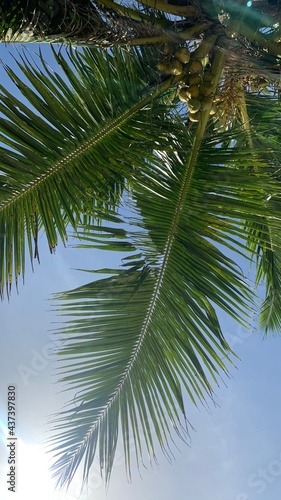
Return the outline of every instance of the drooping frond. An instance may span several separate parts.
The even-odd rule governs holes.
[[[36,61],[25,53],[18,58],[18,72],[6,67],[8,74],[23,97],[17,98],[12,92],[0,84],[0,103],[2,144],[0,151],[0,226],[1,230],[0,253],[1,268],[0,275],[0,295],[6,285],[9,296],[11,281],[24,273],[26,237],[28,242],[30,257],[38,256],[38,235],[40,228],[44,228],[50,249],[56,247],[59,236],[64,243],[67,237],[66,226],[76,227],[81,214],[86,211],[95,218],[95,207],[111,207],[115,205],[124,187],[135,167],[148,162],[154,147],[154,137],[163,129],[158,141],[165,143],[168,132],[164,117],[166,110],[153,96],[142,93],[152,75],[155,56],[155,51],[114,50],[110,52],[95,50],[82,52],[69,51],[68,55],[53,51],[58,66],[53,71],[40,55]]]
[[[248,236],[248,248],[250,255],[256,262],[256,284],[258,285],[264,282],[266,286],[264,301],[261,306],[260,315],[260,327],[266,334],[270,331],[280,331],[281,321],[281,248],[279,221],[278,215],[281,211],[280,183],[281,143],[280,125],[281,119],[281,107],[277,96],[272,92],[271,96],[252,94],[247,101],[247,107],[249,120],[248,133],[250,137],[250,144],[248,144],[254,156],[254,166],[256,173],[262,175],[263,171],[269,167],[271,171],[272,182],[276,183],[276,189],[271,190],[268,186],[264,185],[264,195],[268,216],[264,215],[260,222],[253,222],[247,226]],[[241,142],[237,142],[236,148],[241,147]]]
[[[60,486],[69,485],[80,463],[84,460],[84,481],[88,477],[96,452],[107,483],[110,478],[118,437],[121,433],[128,474],[132,460],[128,438],[133,437],[137,464],[141,463],[147,454],[151,461],[155,458],[156,442],[170,456],[170,445],[176,433],[184,439],[187,431],[183,395],[186,391],[193,403],[204,402],[206,393],[212,398],[214,385],[218,385],[222,373],[227,373],[227,365],[234,358],[220,328],[216,312],[218,307],[243,324],[247,324],[253,305],[254,291],[229,252],[245,253],[248,233],[241,221],[246,219],[248,224],[257,223],[267,214],[280,221],[280,215],[265,204],[264,189],[272,192],[278,186],[272,177],[270,167],[258,172],[253,168],[253,158],[249,156],[247,145],[237,150],[230,145],[233,132],[210,137],[200,143],[182,132],[173,146],[164,151],[155,152],[155,161],[136,173],[131,196],[137,212],[133,227],[122,231],[119,240],[115,229],[100,232],[100,240],[109,251],[117,246],[124,251],[124,241],[128,240],[128,250],[132,250],[121,268],[100,270],[110,276],[57,296],[59,297],[61,314],[72,317],[58,333],[63,342],[59,352],[61,381],[76,391],[75,406],[60,413],[54,420],[54,436],[52,440],[57,459],[52,468]],[[86,230],[88,245],[100,248],[99,229],[89,226]],[[237,136],[243,137],[244,131],[240,131]],[[159,160],[163,166],[159,174]]]

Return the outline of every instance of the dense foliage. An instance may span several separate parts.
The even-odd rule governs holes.
[[[81,3],[73,1],[46,2],[48,17],[40,3],[15,1],[2,6],[2,40],[53,41],[60,37],[66,42],[90,46],[84,49],[52,50],[55,69],[51,69],[40,53],[37,58],[24,51],[17,55],[17,69],[4,68],[22,96],[20,100],[0,84],[0,103],[2,143],[0,151],[0,274],[1,296],[10,295],[12,286],[25,271],[26,252],[32,258],[39,258],[38,235],[44,231],[51,251],[72,232],[80,239],[80,246],[124,254],[122,267],[93,270],[96,275],[91,283],[56,296],[61,314],[70,316],[65,326],[56,333],[62,341],[59,351],[61,381],[77,391],[75,402],[55,417],[52,441],[56,458],[53,469],[60,485],[68,485],[83,459],[85,481],[97,452],[107,483],[110,478],[118,437],[122,437],[128,474],[131,463],[129,440],[133,437],[137,463],[141,464],[146,454],[154,460],[156,443],[170,457],[170,445],[176,433],[184,439],[188,431],[183,399],[186,392],[195,405],[213,397],[213,387],[227,371],[235,356],[225,340],[217,314],[220,309],[246,326],[253,307],[257,308],[256,291],[235,261],[235,254],[246,256],[256,267],[256,284],[265,283],[266,293],[260,312],[260,325],[263,332],[279,331],[281,325],[280,166],[281,152],[279,91],[280,51],[279,1],[229,1],[224,3],[213,1],[182,2],[143,1],[129,6],[110,1]]]

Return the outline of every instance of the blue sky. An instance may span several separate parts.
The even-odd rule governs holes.
[[[1,302],[0,408],[0,500],[66,499],[125,500],[156,499],[171,500],[175,498],[195,500],[280,500],[281,474],[281,454],[280,423],[281,403],[278,385],[281,375],[280,350],[281,337],[274,337],[264,340],[256,331],[249,333],[222,315],[222,328],[227,338],[241,359],[231,371],[231,378],[217,390],[217,408],[211,406],[209,412],[202,408],[197,409],[186,399],[187,416],[197,431],[191,431],[189,447],[180,442],[174,452],[175,461],[170,465],[159,452],[159,466],[141,470],[142,479],[134,469],[132,484],[128,484],[125,473],[122,449],[118,449],[117,458],[108,492],[104,492],[104,486],[98,474],[98,467],[94,464],[87,491],[80,495],[80,477],[75,479],[68,493],[55,493],[48,471],[47,457],[42,446],[48,427],[48,415],[60,410],[68,396],[59,393],[50,352],[54,344],[50,333],[57,319],[51,309],[50,298],[52,293],[74,287],[85,282],[88,277],[72,269],[76,267],[90,268],[109,265],[104,254],[98,251],[94,258],[90,251],[59,247],[54,255],[50,255],[43,237],[40,242],[41,266],[35,264],[35,273],[27,266],[25,285],[19,287],[19,296],[14,292],[9,303]],[[5,436],[7,387],[15,383],[17,391],[17,493],[13,494],[7,491],[7,441]],[[9,51],[15,55],[15,47],[0,46],[0,58],[7,63],[13,63]],[[0,68],[1,83],[8,85],[3,68]],[[52,58],[48,47],[44,47],[44,52],[50,62]]]

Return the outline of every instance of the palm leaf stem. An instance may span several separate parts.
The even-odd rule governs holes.
[[[139,10],[135,10],[122,4],[118,4],[114,1],[110,0],[102,0],[98,3],[100,4],[124,17],[132,19],[136,21],[148,23],[154,26],[162,28],[167,27],[172,24],[168,19],[162,18],[162,19],[151,15],[145,14]]]
[[[47,36],[32,35],[16,32],[18,33],[7,33],[4,39],[0,40],[0,43],[17,43],[21,44],[26,43],[41,43],[76,46],[83,48],[98,47],[102,45],[102,44],[94,40],[85,40],[85,38],[73,37],[65,37],[58,35],[45,35]],[[138,46],[154,44],[162,44],[168,42],[173,42],[180,43],[184,40],[189,40],[193,38],[194,34],[194,30],[183,30],[182,32],[178,33],[171,32],[171,35],[166,29],[164,34],[155,36],[136,38],[129,40],[124,40],[124,42],[118,42],[118,45],[122,46]],[[202,29],[198,30],[199,33]],[[195,32],[196,35],[197,30]]]
[[[181,41],[180,37],[174,34],[173,35],[172,37],[168,34],[166,32],[162,34],[157,36],[151,36],[139,38],[134,38],[130,40],[126,43],[126,45],[131,46],[139,46],[155,44],[160,44],[167,43],[173,41],[174,43],[175,39],[175,35],[179,44]]]
[[[102,43],[95,40],[85,40],[85,37],[74,36],[76,37],[69,36],[65,37],[61,35],[33,35],[26,32],[13,32],[11,30],[6,33],[4,38],[0,39],[0,43],[20,43],[18,44],[27,43],[42,43],[77,46],[83,48],[100,46]],[[119,41],[117,45],[139,46],[151,44],[160,44],[168,42],[179,43],[183,43],[183,41],[192,40],[198,35],[208,29],[211,25],[211,23],[205,22],[177,32],[164,28],[162,34],[157,36],[137,37],[130,40]]]
[[[133,46],[138,46],[152,44],[160,44],[168,42],[177,43],[181,44],[184,41],[193,40],[198,35],[209,28],[212,23],[206,23],[201,24],[197,24],[187,29],[182,30],[177,32],[171,30],[164,29],[162,34],[157,36],[152,37],[134,38],[126,43],[126,45]],[[216,40],[217,36],[214,37]]]
[[[140,0],[140,3],[148,7],[159,10],[166,13],[178,16],[182,16],[186,18],[190,17],[194,18],[196,16],[200,16],[199,10],[194,6],[190,6],[176,5],[170,4],[162,0]]]
[[[240,114],[242,122],[242,127],[244,128],[247,138],[248,144],[251,150],[253,150],[254,149],[252,136],[251,131],[250,119],[247,110],[247,106],[245,96],[245,91],[239,83],[238,98],[238,107]]]

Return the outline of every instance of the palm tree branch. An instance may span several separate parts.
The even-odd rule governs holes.
[[[161,121],[163,130],[162,139],[169,131],[162,119],[167,110],[155,99],[173,83],[173,77],[143,96],[141,92],[147,78],[147,54],[142,62],[139,51],[134,59],[117,51],[113,54],[105,54],[98,51],[86,52],[82,55],[69,51],[70,65],[62,55],[53,53],[67,80],[65,80],[45,64],[41,54],[39,60],[44,69],[23,56],[18,63],[21,73],[20,77],[11,68],[6,68],[11,79],[35,110],[31,109],[0,85],[1,98],[0,111],[7,117],[0,120],[5,147],[1,147],[0,212],[4,237],[1,241],[1,254],[7,263],[7,252],[18,250],[11,262],[15,259],[15,280],[24,268],[18,264],[23,261],[24,245],[23,231],[27,230],[31,261],[33,257],[31,233],[37,246],[38,230],[34,234],[30,222],[35,216],[38,220],[38,228],[44,227],[50,249],[56,246],[58,233],[65,244],[67,236],[67,225],[71,224],[74,229],[86,206],[89,213],[94,214],[98,205],[114,206],[125,183],[132,173],[132,165],[139,165],[152,153],[154,142],[154,131],[158,129]],[[10,279],[9,265],[2,267],[1,290]],[[89,92],[95,81],[96,87],[94,100]],[[34,90],[24,83],[22,75],[33,85]],[[150,134],[147,130],[146,120],[148,114],[150,122]],[[121,146],[116,156],[115,145],[118,141]],[[21,231],[16,233],[16,227]]]
[[[248,241],[247,246],[250,256],[256,263],[256,286],[265,281],[266,288],[265,295],[260,311],[259,326],[267,334],[269,330],[277,332],[281,324],[280,312],[281,296],[281,266],[279,228],[278,219],[264,216],[260,222],[254,222],[248,226]],[[256,156],[261,158],[261,167],[257,161],[255,168],[258,173],[265,169],[265,165],[272,165],[272,178],[278,182],[275,190],[264,187],[264,204],[269,210],[269,214],[273,209],[275,213],[281,209],[279,187],[280,180],[279,167],[281,156],[279,132],[280,105],[276,97],[258,96],[251,96],[247,104],[249,111],[252,142],[252,148],[256,147],[257,151]]]

